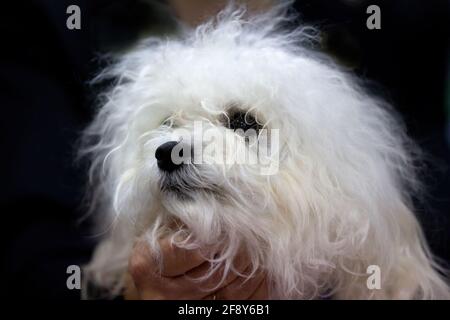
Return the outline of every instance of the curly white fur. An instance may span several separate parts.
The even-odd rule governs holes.
[[[99,79],[115,78],[114,86],[103,95],[103,101],[94,121],[85,133],[85,145],[82,152],[91,159],[90,181],[93,186],[93,209],[102,213],[101,230],[109,229],[86,270],[91,280],[114,295],[121,292],[131,247],[137,236],[146,235],[154,251],[158,252],[157,239],[163,234],[172,232],[175,245],[192,248],[220,244],[220,255],[211,260],[211,273],[224,263],[228,272],[233,272],[232,259],[240,248],[246,248],[251,256],[253,269],[267,271],[272,283],[271,298],[317,298],[325,294],[338,298],[449,298],[449,291],[428,249],[411,204],[411,195],[420,189],[415,170],[415,148],[385,102],[368,94],[354,77],[342,71],[323,55],[307,49],[304,43],[311,40],[311,28],[302,27],[288,32],[279,27],[287,18],[285,5],[278,7],[269,13],[249,18],[243,9],[230,6],[212,21],[185,33],[181,39],[148,39],[99,75]],[[222,133],[229,132],[217,119],[231,103],[260,116],[266,127],[280,129],[280,161],[278,174],[263,176],[245,165],[232,166],[208,165],[193,167],[177,174],[179,186],[191,197],[187,200],[161,191],[162,174],[156,165],[155,149],[174,135],[180,127],[191,131],[193,120],[201,120],[207,127]],[[366,287],[368,265],[378,265],[381,270],[381,290],[371,290]],[[186,226],[175,229],[167,227],[175,217]],[[162,124],[169,117],[172,124]]]

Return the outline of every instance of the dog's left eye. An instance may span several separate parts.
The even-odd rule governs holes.
[[[255,117],[247,112],[241,111],[234,111],[229,114],[227,120],[226,118],[227,126],[228,128],[234,130],[240,129],[244,131],[244,132],[250,129],[254,129],[257,133],[262,127],[262,125],[258,123]]]

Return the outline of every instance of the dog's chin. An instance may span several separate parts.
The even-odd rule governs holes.
[[[166,198],[175,200],[186,201],[193,201],[201,195],[210,194],[212,195],[214,193],[212,191],[205,188],[201,188],[185,186],[182,187],[178,185],[168,184],[166,185],[162,185],[160,189],[162,195]]]
[[[200,199],[218,199],[223,197],[223,190],[214,184],[205,184],[199,185],[193,181],[189,181],[189,178],[174,174],[168,175],[166,174],[160,177],[159,186],[160,192],[163,197],[167,199],[173,200],[186,201],[194,201]]]

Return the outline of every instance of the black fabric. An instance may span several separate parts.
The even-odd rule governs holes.
[[[86,168],[75,162],[76,146],[81,132],[92,116],[94,96],[92,89],[87,83],[100,67],[97,57],[99,53],[124,47],[136,40],[141,29],[148,23],[150,11],[143,1],[37,1],[5,1],[2,5],[0,24],[2,47],[0,51],[0,91],[2,108],[1,127],[1,139],[2,155],[1,159],[0,210],[3,218],[2,247],[2,271],[6,284],[2,293],[9,297],[55,298],[60,299],[70,298],[79,299],[80,292],[66,288],[66,268],[70,265],[80,265],[89,259],[96,239],[91,237],[89,220],[79,223],[85,212],[82,204],[83,188]],[[81,8],[81,30],[67,30],[66,25],[66,8],[73,3]]]
[[[296,8],[305,23],[320,27],[326,32],[323,36],[324,47],[363,79],[372,81],[369,87],[371,91],[382,96],[394,105],[406,123],[409,135],[413,137],[423,150],[428,167],[421,178],[425,183],[425,193],[417,204],[419,219],[426,230],[426,235],[434,253],[450,263],[450,142],[446,136],[446,127],[450,118],[446,111],[446,94],[450,95],[446,90],[446,81],[450,81],[448,72],[450,61],[450,2],[443,0],[434,1],[406,0],[365,0],[349,2],[345,5],[340,1],[315,0],[313,1],[296,1]],[[381,10],[381,30],[370,30],[365,27],[368,16],[365,9],[370,5],[378,5]]]

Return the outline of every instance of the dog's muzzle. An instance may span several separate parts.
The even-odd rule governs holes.
[[[193,164],[192,157],[194,152],[192,146],[183,145],[181,141],[169,141],[160,145],[155,152],[155,157],[157,161],[157,165],[161,173],[159,182],[161,191],[166,192],[171,194],[175,194],[184,199],[191,198],[193,193],[205,193],[218,195],[224,192],[214,183],[208,183],[201,176],[199,170],[200,166]],[[183,151],[183,146],[187,149]]]

